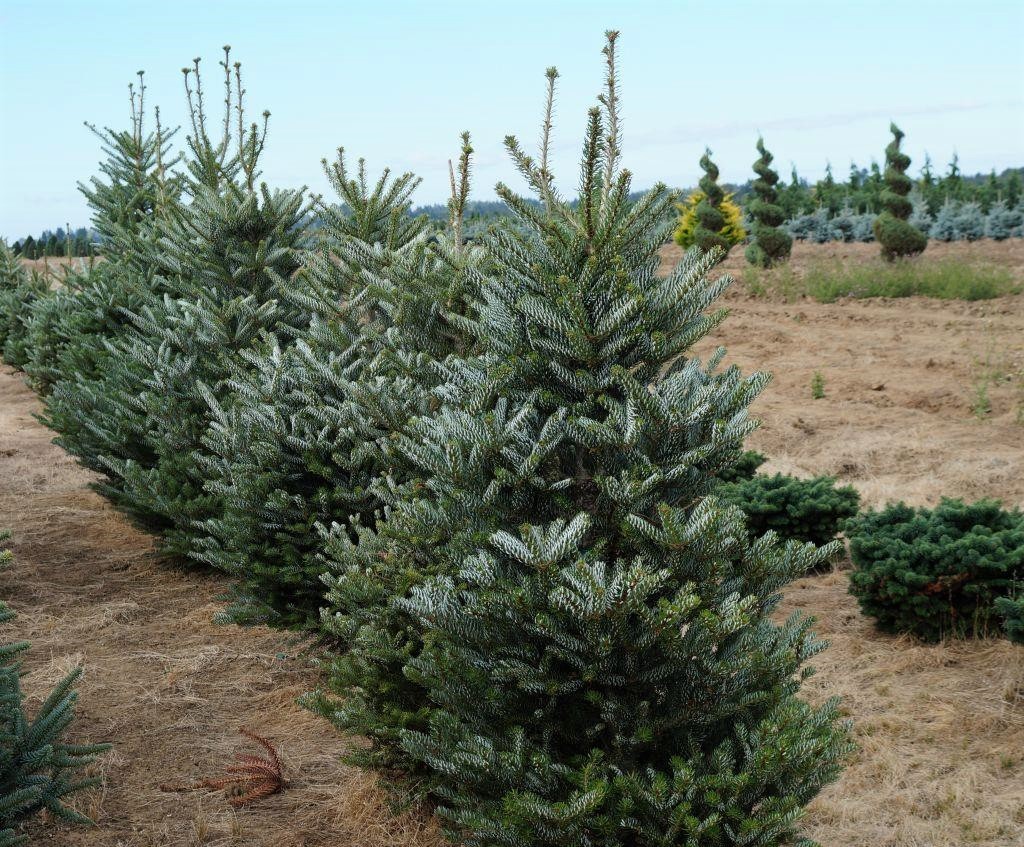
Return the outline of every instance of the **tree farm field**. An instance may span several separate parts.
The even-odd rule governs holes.
[[[152,541],[87,486],[94,476],[51,442],[52,433],[31,417],[41,407],[21,377],[5,366],[0,377],[0,477],[9,482],[0,494],[0,523],[12,529],[19,577],[0,575],[5,595],[18,609],[19,630],[33,645],[26,658],[24,686],[34,706],[73,663],[85,664],[74,735],[117,745],[94,765],[107,782],[72,801],[98,822],[91,830],[37,821],[39,835],[55,847],[213,845],[424,847],[445,844],[434,819],[415,809],[395,812],[369,773],[338,763],[344,751],[358,744],[293,702],[317,683],[309,645],[272,629],[212,624],[226,585],[219,577],[175,570],[157,560]],[[817,300],[801,295],[798,282],[816,273],[875,267],[876,244],[796,244],[784,287],[768,271],[752,277],[738,249],[718,269],[738,278],[722,300],[730,315],[699,350],[706,355],[719,343],[745,372],[760,366],[778,374],[752,408],[761,425],[747,443],[770,458],[763,471],[809,476],[827,473],[857,488],[868,507],[894,500],[933,506],[942,494],[973,500],[993,496],[1009,507],[1024,505],[1024,295],[1012,294],[972,301],[917,297]],[[815,631],[832,645],[810,663],[820,671],[802,689],[815,702],[839,695],[860,749],[837,781],[809,805],[804,834],[835,847],[1003,847],[1024,843],[1024,656],[1005,639],[926,644],[878,633],[848,593],[845,557],[832,572],[800,579],[787,590],[781,614],[800,610],[819,619]],[[239,725],[266,735],[279,749],[289,786],[267,800],[234,811],[218,791],[163,792],[161,784],[185,784],[218,775],[242,747]],[[931,243],[920,261],[982,269],[1018,288],[1024,281],[1024,242]],[[811,381],[820,373],[825,399],[812,400]],[[675,246],[662,250],[665,270],[681,255]]]

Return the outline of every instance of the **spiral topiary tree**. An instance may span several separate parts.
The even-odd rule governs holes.
[[[785,219],[785,211],[777,204],[778,194],[776,186],[779,180],[777,172],[770,167],[773,156],[764,146],[763,139],[759,137],[756,147],[761,157],[752,166],[758,177],[752,185],[756,196],[748,205],[748,213],[754,220],[753,234],[754,240],[747,248],[745,255],[751,264],[763,267],[768,267],[788,259],[792,248],[792,238],[781,226]]]
[[[720,207],[726,195],[718,184],[719,169],[711,159],[711,151],[708,147],[700,160],[700,165],[706,174],[698,183],[704,196],[696,208],[697,225],[694,231],[694,242],[704,253],[718,247],[724,252],[728,252],[732,245],[724,233],[727,221]]]
[[[883,258],[891,261],[903,257],[913,256],[921,253],[927,245],[927,237],[909,222],[914,207],[907,196],[913,187],[913,182],[905,173],[911,162],[911,158],[901,151],[900,147],[904,134],[893,122],[890,127],[894,139],[886,148],[886,168],[884,174],[886,187],[882,192],[881,199],[884,209],[874,223],[875,236],[880,244]]]

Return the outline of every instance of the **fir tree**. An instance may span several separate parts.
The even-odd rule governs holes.
[[[925,192],[923,190],[911,194],[912,212],[908,220],[910,224],[920,231],[927,237],[929,237],[933,223],[933,218],[926,197]]]
[[[1019,211],[1011,208],[1005,201],[1000,199],[994,202],[986,217],[985,226],[985,236],[997,240],[1004,240],[1013,236],[1022,223],[1022,219]]]
[[[943,194],[946,200],[958,201],[963,199],[963,192],[964,186],[958,162],[958,155],[955,150],[948,166],[948,172],[940,181]]]
[[[778,174],[770,166],[773,156],[764,148],[763,139],[758,138],[757,147],[760,157],[752,167],[759,177],[752,183],[756,198],[748,204],[748,212],[754,220],[753,241],[747,248],[746,257],[751,264],[763,267],[768,267],[788,259],[792,246],[792,238],[779,226],[784,222],[785,214],[778,202],[778,193],[776,186],[779,180]]]
[[[830,163],[826,163],[825,177],[815,185],[814,192],[815,200],[819,207],[825,207],[830,217],[839,212],[841,204],[841,188],[835,181]]]
[[[938,184],[933,172],[930,156],[926,152],[924,166],[923,164],[918,182],[920,194],[926,205],[929,216],[934,217],[941,205],[941,200],[937,188]]]
[[[138,88],[129,85],[130,126],[122,131],[86,124],[99,140],[105,157],[99,166],[100,175],[78,185],[92,212],[91,223],[99,238],[101,261],[69,276],[65,288],[70,298],[69,308],[56,327],[58,354],[45,374],[36,362],[36,377],[53,382],[52,393],[43,399],[46,407],[44,422],[60,434],[57,442],[93,471],[110,472],[104,457],[129,458],[143,453],[147,433],[136,393],[145,375],[141,366],[130,357],[126,346],[133,327],[128,316],[160,298],[166,290],[163,277],[157,273],[160,234],[155,222],[179,199],[180,181],[168,171],[178,159],[170,156],[170,144],[175,132],[162,129],[157,109],[154,130],[147,127],[144,76],[140,71]]]
[[[929,232],[929,236],[939,241],[948,242],[957,239],[957,206],[952,201],[948,200],[943,203],[935,217]]]
[[[418,713],[384,714],[380,721],[408,721],[398,735],[408,756],[425,765],[452,832],[474,844],[783,843],[793,835],[802,807],[836,772],[847,743],[833,702],[816,710],[795,697],[802,663],[821,648],[802,618],[771,622],[779,588],[832,552],[794,544],[780,547],[773,535],[747,543],[741,513],[710,496],[717,470],[733,464],[751,424],[745,411],[768,378],[717,370],[721,352],[705,364],[688,351],[725,317],[704,312],[729,281],[706,279],[721,253],[694,249],[667,279],[656,275],[671,199],[660,185],[635,203],[629,202],[630,174],[619,167],[620,133],[613,33],[609,33],[607,90],[588,118],[578,202],[565,202],[554,189],[546,130],[539,160],[526,155],[513,137],[506,140],[511,156],[543,204],[539,210],[500,184],[497,192],[531,234],[499,229],[488,241],[491,268],[478,314],[469,318],[483,355],[450,361],[438,411],[397,441],[428,477],[395,512],[428,530],[394,546],[377,566],[387,582],[409,588],[369,641],[409,656],[394,684],[423,685]]]
[[[927,237],[908,222],[913,210],[911,202],[907,197],[912,188],[912,180],[904,174],[912,161],[900,148],[904,133],[893,123],[890,128],[894,139],[886,148],[885,188],[881,198],[884,209],[874,224],[875,235],[881,246],[882,256],[888,260],[917,255],[927,247]]]
[[[411,765],[398,749],[398,733],[407,727],[425,727],[424,689],[403,675],[403,666],[419,647],[418,629],[412,616],[392,602],[440,561],[433,550],[470,531],[454,514],[426,508],[419,493],[431,489],[433,468],[424,467],[418,448],[422,423],[450,393],[466,385],[466,371],[448,366],[451,356],[467,356],[478,343],[467,330],[466,317],[479,300],[486,250],[463,243],[462,222],[469,190],[470,147],[466,135],[458,172],[453,169],[448,228],[423,249],[414,248],[415,264],[397,264],[379,279],[376,295],[387,316],[384,333],[373,331],[365,343],[378,353],[349,397],[359,419],[370,422],[378,433],[372,494],[381,506],[375,524],[337,521],[331,524],[324,553],[330,572],[324,579],[329,589],[322,625],[339,649],[329,668],[330,688],[341,698],[323,690],[308,698],[308,704],[347,732],[362,734],[374,743],[351,757],[357,762],[388,768]],[[476,464],[490,461],[485,450],[463,467],[465,475],[476,475]],[[467,424],[478,428],[482,422],[468,415]],[[500,429],[500,423],[487,422],[485,426]]]
[[[125,346],[135,372],[118,389],[122,405],[142,412],[137,420],[145,432],[143,447],[130,457],[107,456],[102,460],[116,483],[109,488],[119,505],[161,533],[165,550],[179,556],[193,556],[196,527],[223,512],[222,497],[207,489],[209,462],[214,461],[204,439],[214,411],[232,394],[231,377],[245,368],[249,351],[291,338],[309,319],[308,311],[290,293],[303,282],[292,278],[300,266],[307,235],[307,212],[302,190],[273,191],[257,182],[259,162],[266,139],[269,112],[264,112],[262,125],[246,123],[240,63],[230,61],[230,47],[225,47],[221,64],[224,80],[224,116],[219,137],[211,136],[198,60],[183,71],[191,121],[185,183],[187,202],[175,203],[156,221],[159,237],[156,271],[165,289],[162,299],[150,301],[130,317],[133,327]]]
[[[450,304],[450,276],[439,282],[439,239],[427,242],[427,218],[410,216],[410,197],[419,181],[407,172],[392,180],[387,170],[374,186],[368,183],[363,160],[353,176],[340,150],[336,163],[323,165],[343,205],[322,205],[321,247],[310,260],[312,322],[292,346],[252,358],[255,367],[235,380],[236,395],[231,414],[216,421],[207,442],[220,458],[218,486],[224,495],[225,515],[209,521],[204,559],[240,578],[240,589],[232,613],[236,620],[271,618],[289,626],[316,622],[324,594],[321,526],[335,525],[335,532],[353,535],[352,526],[373,525],[375,511],[382,506],[371,485],[390,465],[378,444],[404,425],[404,419],[422,411],[413,379],[428,379],[428,359],[450,352],[443,339],[444,311]],[[389,395],[370,405],[368,394]]]
[[[693,242],[703,251],[720,250],[726,254],[732,246],[724,234],[726,220],[720,207],[725,197],[724,190],[717,184],[719,170],[711,158],[711,150],[707,148],[700,160],[700,166],[705,173],[699,183],[703,196],[695,211],[697,223],[693,235]]]
[[[22,368],[30,358],[29,331],[33,304],[37,301],[50,296],[50,287],[46,277],[35,271],[27,270],[19,258],[15,257],[6,243],[0,240],[0,356],[7,365]]]
[[[810,195],[806,182],[799,177],[795,167],[793,166],[789,183],[781,187],[779,191],[779,204],[784,208],[786,219],[790,220],[807,211],[810,205]]]
[[[100,779],[86,777],[81,773],[101,753],[109,749],[109,744],[72,744],[64,737],[73,717],[77,694],[72,688],[82,672],[80,668],[73,670],[55,686],[31,719],[25,712],[20,680],[22,673],[19,657],[31,645],[22,641],[0,644],[0,846],[7,847],[28,843],[28,836],[18,834],[14,827],[44,809],[56,818],[73,823],[92,824],[91,820],[65,804],[67,797],[75,792],[99,783]],[[14,614],[0,600],[0,624],[14,620]],[[9,550],[0,549],[0,569],[9,565],[11,558]],[[0,529],[0,546],[10,537],[9,532]]]

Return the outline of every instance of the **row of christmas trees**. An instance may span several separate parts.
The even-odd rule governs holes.
[[[507,151],[539,203],[497,186],[517,225],[494,227],[481,244],[463,237],[472,150],[467,134],[451,175],[448,229],[436,236],[409,213],[412,174],[369,176],[362,159],[353,168],[343,151],[325,169],[339,197],[334,204],[259,182],[268,118],[248,123],[240,67],[223,54],[223,121],[210,117],[198,60],[183,72],[190,119],[183,155],[172,154],[172,132],[147,126],[143,85],[133,92],[131,127],[99,132],[107,154],[100,176],[84,186],[106,261],[71,271],[53,291],[5,257],[0,333],[4,361],[23,367],[43,395],[44,418],[67,450],[101,475],[99,486],[119,507],[161,535],[165,552],[230,574],[236,587],[228,617],[317,633],[327,648],[324,689],[307,697],[309,706],[372,743],[358,755],[436,802],[452,836],[479,845],[783,844],[795,835],[805,804],[836,775],[851,744],[834,702],[813,706],[796,696],[809,659],[823,648],[806,618],[773,619],[782,586],[825,560],[835,549],[748,535],[741,510],[712,495],[755,425],[746,411],[769,377],[721,366],[724,350],[703,361],[691,349],[726,317],[712,305],[730,280],[709,277],[722,252],[691,250],[668,277],[658,277],[659,249],[670,232],[673,196],[660,185],[633,203],[630,172],[623,170],[614,31],[605,45],[606,85],[586,120],[577,199],[558,193],[549,165],[557,73],[549,69],[540,150],[530,155],[510,136]],[[699,220],[710,231],[716,222],[710,202]]]

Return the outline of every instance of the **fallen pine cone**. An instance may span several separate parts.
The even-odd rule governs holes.
[[[269,753],[267,757],[252,755],[238,755],[234,764],[225,767],[225,777],[215,779],[209,778],[190,784],[160,784],[160,790],[174,792],[204,789],[224,789],[229,802],[232,806],[237,807],[265,798],[282,790],[286,784],[282,774],[280,762],[276,750],[268,740],[242,726],[238,731],[264,748]]]

